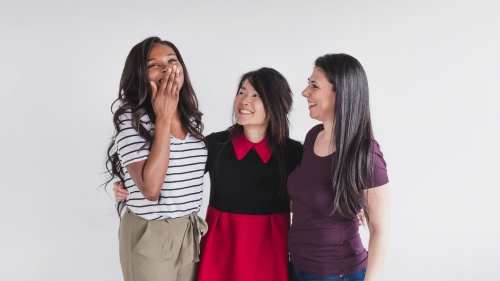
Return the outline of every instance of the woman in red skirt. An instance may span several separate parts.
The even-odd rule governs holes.
[[[292,106],[292,93],[286,80],[276,69],[262,68],[242,75],[234,102],[234,114],[235,124],[227,130],[207,135],[208,156],[206,169],[210,174],[211,187],[210,200],[207,212],[208,233],[202,239],[198,281],[216,280],[221,281],[288,281],[288,252],[286,239],[290,223],[290,205],[286,190],[286,181],[288,174],[299,164],[302,153],[302,147],[300,143],[289,138],[289,127],[288,114]]]
[[[298,142],[290,139],[288,114],[292,108],[293,96],[287,81],[279,72],[270,68],[262,68],[242,75],[234,102],[234,116],[235,124],[225,131],[213,133],[207,136],[208,157],[205,171],[210,173],[211,188],[210,199],[206,217],[208,231],[201,241],[201,256],[197,281],[288,281],[288,259],[287,236],[290,224],[290,204],[286,189],[287,177],[300,162],[302,155],[302,145]],[[115,196],[118,201],[125,199],[127,194],[123,189],[115,187]]]

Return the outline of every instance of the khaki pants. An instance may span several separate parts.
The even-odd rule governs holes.
[[[191,281],[196,280],[199,258],[199,239],[207,230],[207,223],[195,213],[174,219],[167,219],[151,221],[141,218],[127,208],[120,225],[119,237],[120,258],[124,281]]]

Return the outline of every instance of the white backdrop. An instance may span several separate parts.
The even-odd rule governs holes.
[[[306,133],[316,122],[309,119],[306,101],[301,94],[316,58],[326,53],[345,52],[359,59],[368,74],[374,130],[386,158],[392,189],[391,243],[381,280],[498,280],[499,218],[497,208],[500,167],[499,55],[500,5],[496,0],[454,1],[346,1],[324,0],[302,1],[124,1],[2,0],[0,7],[0,87],[2,120],[0,178],[1,191],[0,280],[120,280],[117,233],[119,222],[112,199],[102,188],[105,151],[113,131],[110,106],[117,95],[119,80],[126,56],[133,45],[149,36],[156,35],[175,43],[183,55],[203,111],[206,134],[225,129],[231,123],[231,106],[239,77],[245,72],[264,66],[273,67],[284,74],[294,90],[294,110],[291,116],[293,138],[302,141]],[[209,191],[208,182],[205,186],[204,215]]]

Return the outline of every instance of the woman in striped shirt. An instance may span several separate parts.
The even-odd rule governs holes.
[[[128,56],[122,73],[118,99],[119,106],[114,114],[115,137],[108,149],[107,169],[112,176],[120,178],[129,194],[128,198],[118,205],[119,214],[126,207],[120,226],[119,236],[120,242],[120,258],[124,280],[195,280],[199,257],[199,239],[206,230],[206,223],[196,215],[201,205],[204,169],[207,157],[205,142],[202,132],[203,126],[196,96],[190,82],[187,70],[179,51],[173,44],[156,37],[150,37],[133,47]]]
[[[210,134],[207,138],[208,156],[206,170],[210,175],[210,200],[206,216],[209,227],[207,234],[202,240],[201,260],[197,281],[218,280],[216,281],[288,281],[288,254],[286,238],[290,223],[290,205],[286,190],[287,175],[300,163],[302,148],[300,143],[289,138],[289,125],[288,114],[292,107],[292,93],[287,81],[278,71],[270,68],[262,68],[243,75],[238,86],[233,105],[235,124],[227,130]],[[128,193],[117,183],[114,189],[116,200],[126,199]]]

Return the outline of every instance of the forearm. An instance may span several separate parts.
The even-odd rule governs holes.
[[[368,262],[366,274],[365,281],[374,281],[378,280],[382,269],[385,258],[387,252],[389,236],[387,229],[382,231],[370,231],[369,245],[368,250]]]
[[[170,142],[171,122],[165,122],[158,120],[155,129],[154,138],[149,156],[145,163],[142,170],[141,183],[136,183],[139,189],[145,198],[151,201],[157,200],[160,194],[165,178],[168,169],[168,165],[170,157]]]
[[[370,235],[368,251],[368,262],[365,280],[368,281],[374,281],[378,280],[382,269],[388,247],[389,233],[390,194],[388,184],[385,185],[365,190],[365,197],[367,200],[367,209],[370,213],[368,224]]]

